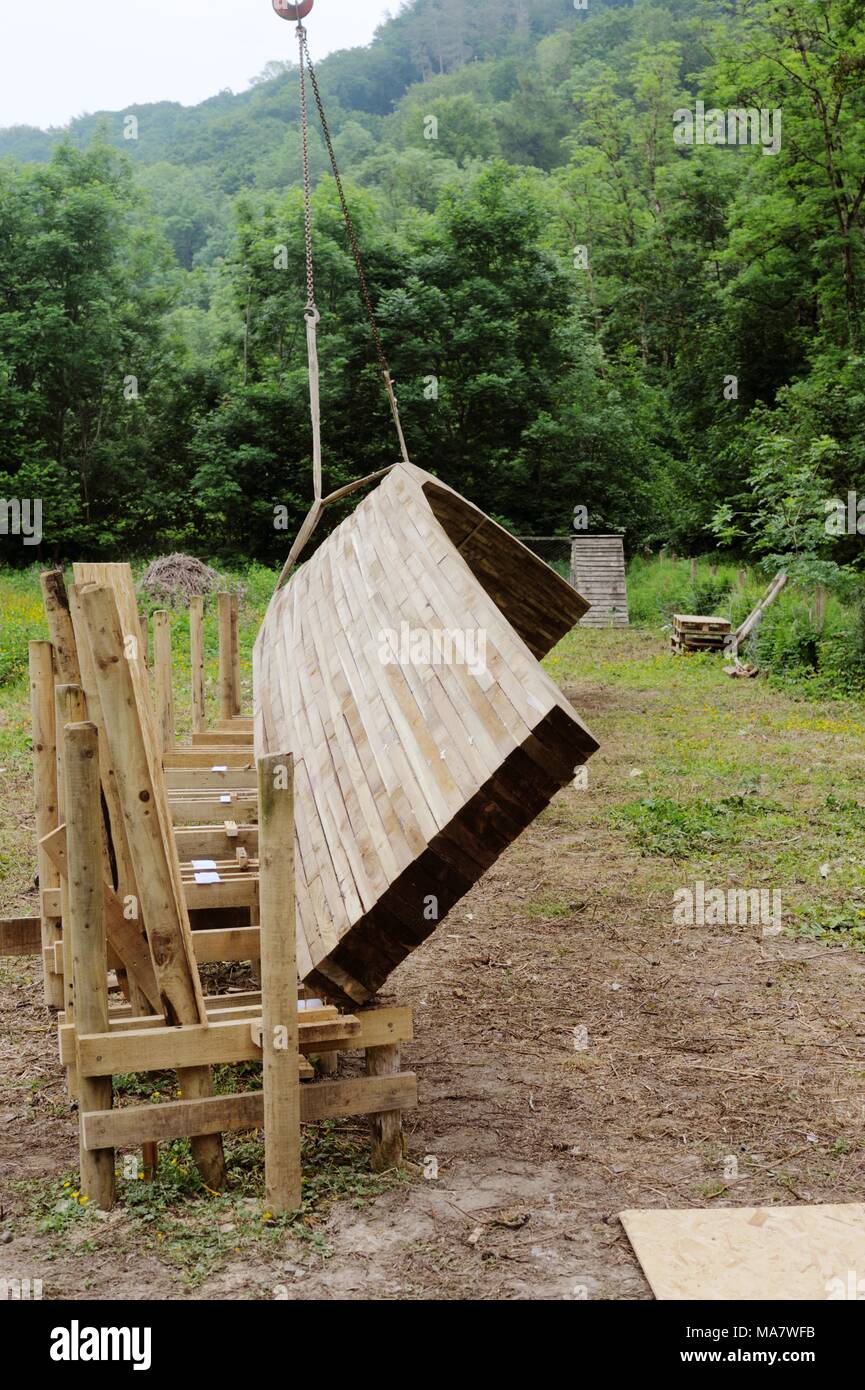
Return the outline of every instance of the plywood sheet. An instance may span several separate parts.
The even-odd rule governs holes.
[[[859,1288],[858,1298],[865,1298],[865,1204],[682,1210],[631,1210],[621,1213],[622,1223],[656,1298],[666,1300],[769,1300],[822,1301],[856,1297],[849,1290]]]

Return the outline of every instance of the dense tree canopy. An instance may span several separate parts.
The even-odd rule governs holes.
[[[568,534],[575,505],[587,506],[592,528],[625,530],[629,548],[666,542],[687,550],[722,543],[774,558],[804,549],[812,563],[859,566],[860,539],[776,524],[791,513],[785,487],[812,515],[824,499],[865,491],[865,20],[856,0],[594,0],[585,11],[552,0],[416,0],[381,27],[371,47],[332,55],[319,72],[413,457],[522,533]],[[48,550],[112,554],[177,545],[228,557],[282,558],[291,538],[274,526],[274,508],[287,508],[289,533],[303,517],[311,490],[297,70],[277,60],[242,94],[223,93],[190,110],[170,103],[78,119],[67,132],[0,131],[0,496],[42,496]],[[317,131],[312,142],[325,470],[332,486],[393,461],[395,444],[324,145]],[[699,109],[708,114],[699,140],[680,140],[675,125]],[[734,115],[713,140],[712,110]]]

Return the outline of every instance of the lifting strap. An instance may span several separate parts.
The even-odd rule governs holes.
[[[352,217],[348,206],[314,67],[310,57],[306,32],[302,23],[297,24],[300,76],[300,109],[307,300],[304,316],[306,326],[313,453],[314,501],[292,547],[277,584],[277,591],[284,584],[292,568],[317,526],[324,507],[391,471],[387,468],[338,490],[327,498],[323,498],[319,373],[317,347],[317,326],[321,318],[315,302],[315,281],[312,230],[312,199],[309,148],[309,124],[306,77],[308,71],[339,198],[361,291],[361,295],[383,377],[403,461],[410,462],[389,367],[376,319]]]
[[[311,232],[311,193],[308,162],[308,116],[306,108],[305,72],[308,68],[310,79],[336,186],[360,287],[361,294],[389,401],[403,461],[410,463],[389,367],[376,319],[351,213],[347,202],[315,71],[309,52],[306,29],[298,22],[297,30],[300,58],[301,96],[301,122],[303,127],[304,169],[304,190],[307,245],[307,269],[308,281],[311,274],[312,255]]]

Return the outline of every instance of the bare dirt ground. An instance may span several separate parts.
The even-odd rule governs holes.
[[[865,955],[813,941],[763,937],[750,927],[673,927],[670,886],[689,880],[681,867],[644,855],[605,819],[605,809],[632,794],[635,763],[651,755],[638,736],[669,701],[664,691],[614,688],[583,678],[567,690],[601,740],[587,792],[568,788],[390,982],[387,998],[414,1006],[417,1036],[403,1060],[420,1078],[420,1109],[406,1117],[411,1158],[438,1170],[436,1179],[415,1174],[361,1204],[339,1199],[329,1207],[314,1241],[300,1241],[290,1232],[227,1256],[193,1285],[153,1240],[137,1240],[123,1205],[103,1221],[96,1212],[60,1232],[39,1230],[28,1203],[33,1182],[58,1184],[77,1163],[75,1130],[32,962],[9,962],[0,996],[0,1151],[3,1177],[0,1276],[42,1278],[45,1298],[647,1299],[652,1296],[617,1216],[624,1208],[860,1201],[865,1180]],[[730,682],[720,693],[736,721],[759,697]]]

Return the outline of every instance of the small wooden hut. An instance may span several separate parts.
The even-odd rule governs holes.
[[[587,534],[573,537],[571,549],[571,584],[590,604],[588,611],[580,621],[582,627],[623,627],[629,624],[624,551],[622,535],[597,535]]]

